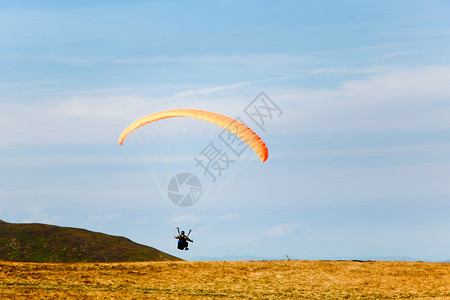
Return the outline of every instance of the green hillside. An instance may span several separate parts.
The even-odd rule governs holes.
[[[0,220],[0,260],[9,261],[34,262],[121,262],[144,261],[175,261],[180,259],[160,251],[154,248],[136,243],[124,237],[118,236],[114,236],[82,229],[34,223],[28,224],[17,224],[4,222]]]

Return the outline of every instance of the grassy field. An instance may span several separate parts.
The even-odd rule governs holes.
[[[273,261],[251,262],[164,262],[56,264],[34,263],[0,262],[0,299],[11,298],[68,299],[95,299],[99,298],[116,299],[206,299],[215,298],[232,299],[236,298],[247,299],[393,299],[401,298],[430,299],[450,299],[450,263],[400,262],[309,261]]]

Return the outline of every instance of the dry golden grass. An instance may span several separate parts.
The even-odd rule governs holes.
[[[47,299],[96,299],[100,298],[115,299],[139,299],[143,298],[158,299],[208,299],[215,298],[232,299],[236,298],[247,299],[382,299],[405,298],[428,299],[450,299],[450,263],[398,262],[309,261],[264,261],[262,262],[171,262],[56,264],[30,263],[0,262],[0,298],[28,299],[32,298]]]

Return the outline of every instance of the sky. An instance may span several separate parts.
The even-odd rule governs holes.
[[[0,1],[0,164],[0,219],[14,223],[35,222],[82,228],[127,237],[134,241],[189,260],[212,257],[250,256],[262,258],[329,259],[388,258],[439,261],[450,259],[450,64],[450,4],[446,1],[117,1]],[[213,184],[216,195],[193,229],[191,251],[179,252],[176,247],[173,209],[156,186],[149,168],[117,142],[121,131],[133,121],[147,114],[174,108],[198,108],[240,118],[260,135],[269,149],[269,158],[264,164],[253,161],[223,185]],[[262,127],[250,112],[261,103],[262,96],[273,110]],[[178,123],[165,122],[172,130]],[[192,154],[183,155],[192,164]],[[206,145],[211,141],[209,137],[200,141]]]

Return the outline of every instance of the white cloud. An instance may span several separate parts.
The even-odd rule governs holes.
[[[154,109],[156,101],[154,99],[129,96],[118,97],[104,96],[91,97],[86,95],[64,99],[43,101],[27,106],[21,103],[12,102],[0,103],[0,126],[8,129],[3,135],[3,140],[8,144],[76,144],[91,143],[92,141],[117,140],[121,130],[135,119]]]
[[[135,221],[134,223],[138,225],[142,225],[150,223],[149,222],[149,218],[143,217],[145,218],[141,218],[136,220]]]
[[[216,217],[215,220],[219,221],[226,220],[233,220],[237,219],[242,218],[242,215],[239,213],[229,213],[231,214],[227,214]]]
[[[367,78],[343,82],[340,86],[334,89],[327,88],[303,90],[297,89],[281,90],[270,95],[282,107],[285,113],[275,124],[278,130],[297,132],[337,131],[350,130],[356,131],[367,130],[414,129],[450,129],[450,85],[450,66],[430,66],[421,68],[394,70],[379,70],[378,74],[373,74]]]
[[[259,242],[259,239],[257,238],[248,238],[243,240],[243,244],[250,244]]]
[[[405,97],[414,99],[418,98],[420,99],[424,96],[450,96],[450,90],[448,83],[450,79],[450,67],[446,66],[431,66],[419,68],[399,70],[373,76],[366,79],[349,81],[345,83],[340,87],[339,91],[347,95],[351,96],[351,102],[358,99],[362,102],[368,102],[359,96],[366,96],[371,101],[382,102]]]
[[[189,89],[178,93],[172,98],[184,98],[188,96],[197,95],[206,95],[215,93],[221,91],[240,87],[252,84],[252,82],[239,82],[232,84],[228,85],[216,86],[205,88],[193,89]]]
[[[384,54],[377,58],[381,60],[386,59],[397,58],[399,56],[403,56],[416,54],[419,52],[411,51],[395,51],[393,52]]]
[[[274,65],[286,65],[310,63],[312,61],[317,61],[318,59],[313,56],[282,54],[236,54],[222,55],[204,54],[202,55],[191,55],[169,56],[139,57],[116,58],[100,57],[93,57],[89,58],[83,57],[64,57],[60,56],[56,57],[44,57],[43,60],[45,60],[67,64],[81,65],[104,64],[125,64],[129,65],[156,64],[204,64],[208,65],[217,64],[233,64],[254,66],[259,67],[263,66],[266,67]]]
[[[24,222],[27,223],[37,223],[54,224],[60,221],[62,217],[56,216],[52,216],[46,215],[48,214],[44,212],[42,207],[28,207],[26,210],[30,215],[28,219]]]
[[[309,156],[318,157],[349,158],[366,157],[368,158],[375,155],[396,154],[401,154],[405,155],[414,154],[418,155],[425,154],[430,157],[436,155],[443,155],[450,152],[450,144],[438,143],[420,143],[422,144],[391,146],[380,146],[372,145],[368,146],[344,149],[323,149],[301,150],[297,149],[276,154],[277,159],[290,159],[294,160],[300,156],[305,157]]]
[[[450,194],[450,165],[447,161],[437,163],[414,163],[402,165],[377,166],[376,162],[369,165],[351,165],[340,168],[331,167],[315,168],[307,168],[302,172],[279,174],[270,183],[281,191],[290,191],[288,195],[296,195],[291,198],[286,196],[280,197],[280,201],[273,203],[273,197],[265,197],[264,190],[271,192],[271,188],[266,188],[258,195],[260,206],[264,205],[276,207],[302,205],[311,206],[328,204],[339,205],[369,204],[374,205],[414,205],[427,203],[427,205],[442,204],[446,202]],[[272,228],[272,233],[283,230],[282,226]],[[270,187],[269,183],[265,185]]]
[[[0,88],[27,88],[39,86],[43,86],[55,84],[60,83],[60,80],[49,80],[47,81],[39,81],[19,82],[0,82]]]
[[[429,66],[415,69],[400,69],[374,68],[356,71],[371,75],[362,79],[345,81],[337,88],[306,89],[294,88],[273,89],[267,94],[283,109],[284,115],[271,124],[271,132],[295,133],[304,132],[358,130],[421,129],[450,128],[450,86],[450,66]],[[171,97],[159,98],[137,96],[126,90],[116,95],[114,91],[94,93],[74,93],[75,96],[36,102],[31,105],[18,102],[0,102],[0,126],[8,129],[1,138],[8,144],[21,144],[90,143],[94,141],[115,141],[122,130],[134,120],[151,112],[178,107],[194,107],[221,112],[230,115],[239,115],[256,94],[249,96],[245,86],[253,85],[252,89],[265,84],[270,86],[299,76],[278,77],[219,86],[175,91]],[[315,72],[323,73],[350,72],[349,70],[323,69]]]
[[[189,223],[193,224],[197,223],[200,219],[200,216],[192,215],[188,214],[184,214],[184,215],[177,216],[172,218],[172,222],[176,224],[181,223]]]
[[[35,168],[50,168],[56,166],[74,166],[87,165],[116,164],[122,164],[129,165],[135,163],[131,158],[124,156],[101,155],[93,156],[83,155],[78,153],[65,156],[58,155],[46,156],[41,156],[31,153],[29,156],[19,155],[12,157],[0,157],[0,166],[3,168],[28,168],[26,169]]]
[[[274,237],[281,236],[289,234],[295,230],[299,225],[299,224],[295,222],[291,222],[289,223],[285,223],[277,225],[268,229],[267,231],[267,235],[270,236]]]
[[[86,227],[99,224],[99,223],[103,223],[113,221],[119,219],[121,216],[118,214],[108,214],[104,215],[94,215],[89,217],[87,221],[82,224],[83,227]]]

